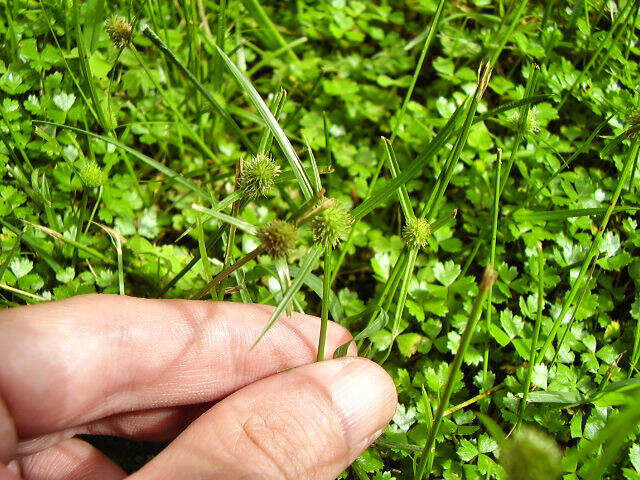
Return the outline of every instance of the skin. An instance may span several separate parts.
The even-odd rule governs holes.
[[[314,364],[320,324],[318,318],[299,314],[280,320],[254,349],[250,348],[273,312],[271,307],[236,303],[138,299],[124,296],[88,295],[60,301],[0,311],[0,480],[69,480],[244,479],[333,479],[378,437],[394,413],[397,399],[394,384],[383,368],[366,359],[356,357],[354,348],[347,357]],[[105,434],[141,440],[172,441],[167,448],[136,473],[129,477],[100,451],[73,436],[80,433]],[[342,327],[333,323],[328,327],[327,356],[352,336]]]

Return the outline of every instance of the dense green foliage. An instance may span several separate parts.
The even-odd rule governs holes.
[[[514,453],[518,433],[504,441],[501,432],[523,422],[551,435],[563,450],[562,479],[640,479],[640,441],[631,405],[637,405],[637,363],[640,356],[640,236],[637,232],[639,99],[638,2],[631,0],[446,2],[413,90],[413,75],[438,7],[437,0],[354,0],[263,2],[240,0],[136,1],[0,0],[0,303],[5,307],[92,292],[173,298],[200,297],[266,303],[328,317],[347,326],[357,337],[360,353],[382,363],[396,381],[401,405],[385,435],[354,464],[344,478],[409,479],[422,468],[439,480],[508,478],[498,459],[499,445],[510,445],[509,472],[521,458],[557,449],[546,444]],[[484,268],[493,263],[498,280],[478,289]],[[446,383],[460,345],[461,374]],[[477,297],[479,322],[465,333]],[[620,450],[611,445],[612,431],[624,441]],[[435,454],[421,449],[431,434]]]

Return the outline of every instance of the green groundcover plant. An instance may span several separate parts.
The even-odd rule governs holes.
[[[283,315],[300,310],[322,317],[318,361],[325,359],[324,339],[329,318],[351,329],[361,354],[383,365],[396,381],[400,404],[391,424],[380,439],[340,478],[373,479],[640,480],[638,361],[640,357],[640,236],[637,231],[640,136],[639,2],[632,0],[525,1],[349,0],[261,2],[257,0],[118,0],[0,0],[0,303],[6,307],[99,292],[155,297],[260,302],[277,306],[265,332]]]

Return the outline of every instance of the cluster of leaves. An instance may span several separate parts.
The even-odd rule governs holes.
[[[637,232],[638,157],[638,2],[627,0],[596,2],[513,2],[412,0],[259,2],[244,0],[186,2],[17,0],[4,4],[0,29],[0,301],[5,307],[97,291],[172,298],[207,297],[278,304],[273,321],[284,311],[302,310],[341,322],[355,333],[361,353],[383,363],[398,385],[400,406],[385,436],[344,474],[345,478],[409,479],[428,467],[436,479],[506,478],[521,450],[499,459],[499,450],[525,444],[515,433],[510,444],[484,417],[485,413],[507,429],[525,422],[553,437],[563,450],[562,479],[640,479],[640,441],[635,417],[624,406],[635,400],[640,351],[640,237]],[[475,285],[489,264],[499,276],[488,292]],[[554,457],[556,450],[534,433],[533,442]],[[614,427],[622,438],[616,448],[610,441]]]

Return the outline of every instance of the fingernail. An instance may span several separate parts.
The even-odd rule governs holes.
[[[12,460],[6,465],[7,469],[16,474],[19,475],[21,474],[20,467],[20,466],[17,460]]]
[[[341,419],[345,436],[350,446],[354,449],[363,449],[376,438],[379,433],[390,421],[395,411],[397,402],[396,390],[392,380],[382,367],[366,359],[360,358],[346,358],[335,362],[340,362],[344,364],[329,381],[328,387],[334,405]]]

